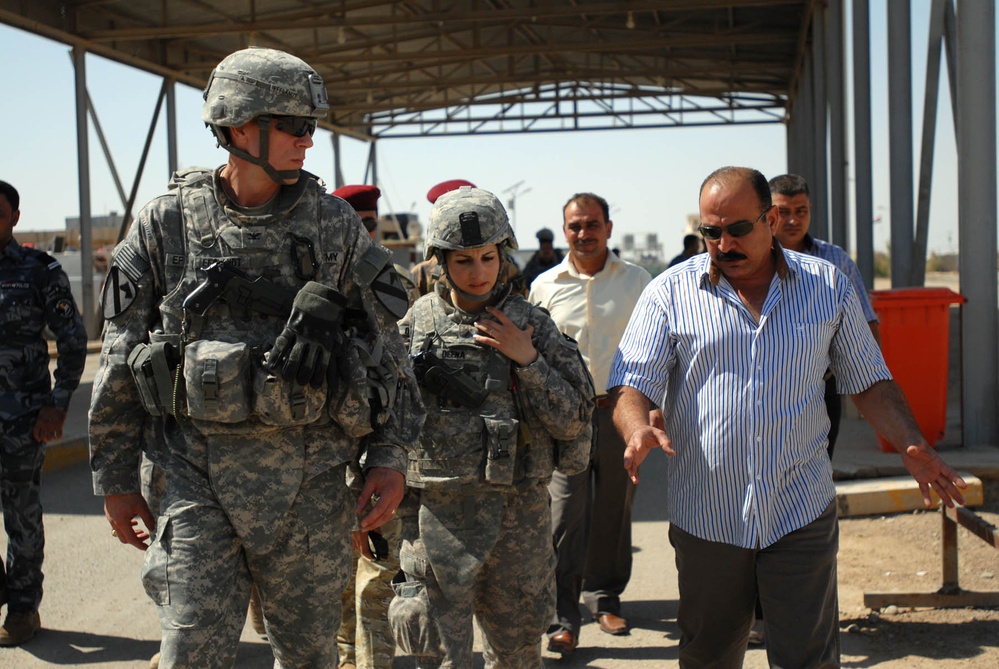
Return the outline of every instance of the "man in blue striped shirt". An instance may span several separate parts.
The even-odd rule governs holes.
[[[815,238],[810,235],[811,208],[809,187],[805,179],[799,175],[785,174],[771,179],[769,183],[773,204],[777,210],[778,222],[775,235],[783,248],[825,259],[832,263],[845,274],[850,281],[859,300],[866,320],[876,341],[880,344],[878,318],[871,304],[863,278],[857,266],[844,249],[836,245]],[[838,434],[842,410],[841,398],[836,388],[835,376],[827,373],[824,399],[830,421],[827,451],[831,460]]]
[[[831,464],[825,451],[829,422],[822,400],[825,370],[834,370],[840,391],[849,394],[873,426],[902,453],[903,464],[918,482],[928,506],[931,488],[946,504],[962,503],[963,480],[926,444],[900,390],[891,379],[849,279],[827,261],[783,249],[773,235],[779,219],[765,177],[756,170],[728,166],[712,173],[700,187],[700,216],[708,253],[664,272],[646,287],[622,339],[607,386],[613,389],[614,422],[627,443],[623,464],[637,484],[640,463],[652,449],[661,448],[669,455],[665,499],[679,580],[680,666],[741,667],[758,594],[767,617],[767,654],[772,666],[833,667],[839,663],[836,563],[838,532]],[[649,425],[649,407],[663,407],[665,431]]]

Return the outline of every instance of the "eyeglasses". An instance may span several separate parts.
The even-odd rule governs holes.
[[[317,126],[317,119],[312,117],[294,116],[276,116],[271,116],[274,129],[299,138],[304,137],[306,134],[313,135]]]
[[[716,241],[721,239],[723,233],[727,233],[730,237],[735,238],[743,237],[751,232],[756,223],[763,219],[765,215],[769,212],[771,208],[766,208],[755,221],[744,220],[736,222],[724,227],[718,226],[701,226],[697,229],[706,240]]]

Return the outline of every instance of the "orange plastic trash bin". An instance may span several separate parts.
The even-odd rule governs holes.
[[[950,304],[966,302],[966,297],[947,288],[904,288],[870,292],[872,305],[879,318],[883,354],[890,371],[906,397],[925,439],[932,446],[943,437],[946,425],[948,372]],[[895,452],[894,448],[879,434],[879,447],[885,452]]]

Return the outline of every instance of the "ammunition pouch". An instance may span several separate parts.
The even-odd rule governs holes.
[[[407,473],[407,486],[423,488],[436,484],[458,485],[467,484],[477,484],[482,482],[485,438],[483,420],[480,416],[464,411],[448,412],[428,412],[417,450],[409,454],[409,465]]]
[[[250,368],[249,349],[245,343],[232,343],[210,340],[197,340],[186,345],[184,349],[184,362],[183,373],[185,384],[188,417],[195,421],[228,424],[243,422],[251,415],[252,407],[250,392],[249,374]]]
[[[268,372],[259,361],[253,361],[255,349],[251,349],[244,343],[232,343],[210,340],[197,340],[183,347],[183,365],[173,338],[159,336],[157,341],[137,345],[129,355],[128,362],[142,405],[150,415],[157,417],[169,415],[191,419],[202,434],[213,434],[232,431],[232,425],[254,417],[264,426],[282,427],[309,424],[321,418],[327,399],[326,386],[316,389],[285,380]]]
[[[172,343],[164,341],[150,344],[143,343],[136,346],[130,353],[127,360],[143,406],[150,415],[157,417],[174,414],[174,390],[177,371],[180,361],[179,353]]]
[[[292,426],[312,423],[321,417],[327,396],[326,385],[316,389],[307,384],[303,386],[270,373],[261,366],[254,365],[253,374],[253,405],[254,413],[261,423],[271,426]]]
[[[503,419],[484,417],[486,433],[486,452],[484,477],[487,482],[497,485],[510,485],[514,482],[519,438],[519,421],[513,418]]]

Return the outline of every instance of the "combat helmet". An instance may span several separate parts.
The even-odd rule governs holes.
[[[484,301],[504,287],[500,284],[504,273],[503,263],[510,262],[505,248],[515,249],[519,248],[505,209],[499,199],[487,190],[464,186],[443,194],[437,199],[431,212],[427,229],[424,251],[425,259],[436,257],[446,276],[448,275],[444,252],[462,249],[474,249],[496,244],[500,246],[501,256],[500,278],[491,294],[483,296],[473,296],[459,291],[463,297],[472,301]]]
[[[283,51],[260,47],[250,47],[235,52],[223,59],[212,72],[203,93],[202,119],[215,135],[220,145],[234,155],[262,167],[273,180],[279,183],[297,178],[300,171],[277,171],[268,162],[268,130],[275,117],[302,117],[314,120],[300,129],[311,133],[315,128],[315,120],[325,118],[329,110],[326,88],[320,75],[304,61]],[[228,128],[240,126],[255,118],[259,119],[261,134],[260,156],[254,156],[231,145]]]

